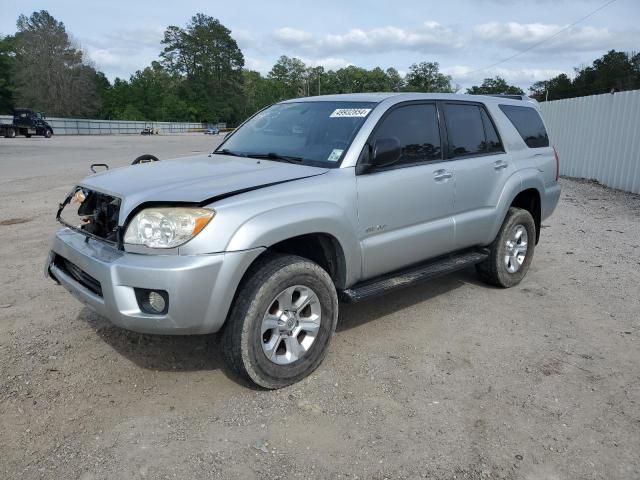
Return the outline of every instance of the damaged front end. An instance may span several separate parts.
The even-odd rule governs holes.
[[[118,224],[121,203],[120,199],[111,195],[89,189],[85,187],[78,186],[72,190],[58,209],[56,218],[61,224],[90,238],[94,238],[115,245],[122,250],[122,239],[121,230]]]

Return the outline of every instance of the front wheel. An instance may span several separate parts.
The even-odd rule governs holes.
[[[53,134],[52,130],[47,128],[46,130],[45,128],[45,132],[44,134],[45,138],[51,138]]]
[[[226,361],[232,370],[263,388],[274,389],[292,384],[304,378],[317,368],[326,355],[329,343],[336,327],[338,315],[338,301],[335,287],[328,273],[315,263],[301,257],[290,255],[272,255],[262,260],[248,272],[246,279],[240,287],[222,336],[222,346]]]
[[[490,247],[490,256],[481,263],[477,264],[476,268],[480,278],[487,283],[498,287],[507,288],[514,286],[521,282],[528,270],[532,260],[535,248],[536,230],[534,219],[528,211],[511,207],[496,238]]]

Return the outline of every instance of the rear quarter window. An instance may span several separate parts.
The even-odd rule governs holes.
[[[549,147],[549,142],[548,135],[541,118],[537,110],[531,107],[526,107],[510,105],[499,105],[499,107],[511,122],[514,126],[528,147],[532,148]]]

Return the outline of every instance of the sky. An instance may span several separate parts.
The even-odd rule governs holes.
[[[203,13],[217,18],[228,28],[244,53],[246,67],[266,74],[281,55],[296,56],[309,65],[334,69],[353,64],[364,68],[393,67],[405,74],[411,64],[423,61],[437,61],[443,72],[453,77],[453,83],[465,88],[482,83],[483,78],[499,75],[526,91],[532,83],[563,73],[572,75],[575,67],[587,65],[611,49],[630,51],[640,49],[640,0],[616,0],[570,28],[565,28],[612,0],[397,0],[391,1],[365,0],[252,0],[214,1],[182,0],[178,2],[115,0],[93,2],[64,0],[53,2],[21,0],[0,0],[0,35],[13,34],[18,14],[45,9],[65,24],[66,28],[96,66],[112,80],[116,77],[126,78],[159,57],[164,29],[169,25],[184,26],[195,13]]]

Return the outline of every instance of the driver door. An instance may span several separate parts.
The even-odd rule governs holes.
[[[452,248],[454,237],[453,209],[454,205],[454,183],[453,172],[450,162],[443,160],[442,151],[443,143],[439,126],[438,110],[434,102],[404,104],[394,107],[383,117],[370,138],[369,144],[373,145],[377,139],[392,138],[399,140],[402,153],[398,161],[392,165],[365,173],[357,176],[359,231],[361,247],[363,254],[363,279],[375,277],[449,252]]]

